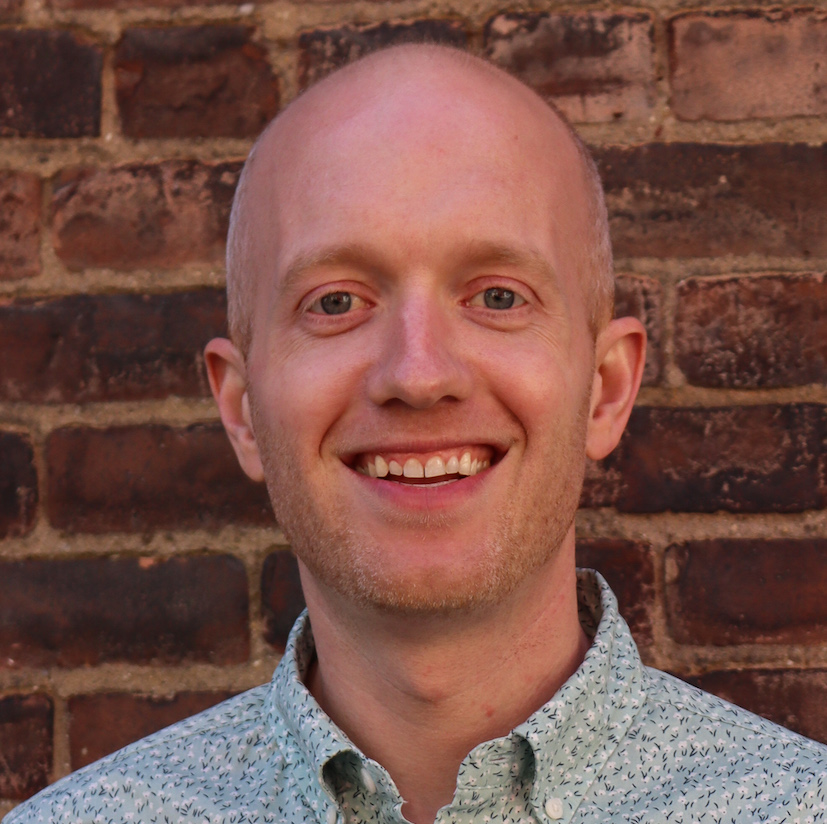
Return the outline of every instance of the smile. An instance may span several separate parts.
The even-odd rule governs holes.
[[[472,447],[454,452],[426,455],[384,454],[362,454],[353,467],[359,472],[370,477],[403,483],[424,485],[448,482],[475,475],[489,467],[492,461],[493,451],[490,447]]]

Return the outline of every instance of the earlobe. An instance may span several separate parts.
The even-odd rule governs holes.
[[[586,455],[593,460],[600,460],[610,453],[618,443],[631,413],[641,381],[645,359],[646,333],[642,324],[634,317],[624,317],[610,321],[599,334],[596,344],[596,361],[586,445]]]
[[[243,471],[254,481],[262,481],[264,477],[261,460],[252,426],[247,388],[246,368],[244,358],[232,342],[224,338],[215,338],[205,346],[205,361],[210,386],[218,407],[223,424]]]

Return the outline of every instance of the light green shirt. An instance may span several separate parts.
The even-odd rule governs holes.
[[[644,667],[610,590],[600,575],[587,571],[579,573],[581,624],[594,641],[583,663],[552,699],[506,737],[480,744],[463,761],[453,802],[439,812],[439,824],[471,822],[565,824],[753,824],[757,822],[803,824],[827,823],[827,749],[661,673]],[[57,822],[64,824],[128,822],[222,824],[249,822],[402,822],[402,800],[389,774],[377,763],[365,757],[330,720],[303,686],[302,676],[313,656],[313,639],[306,614],[295,625],[284,656],[270,684],[252,690],[134,744],[54,784],[10,813],[4,823]]]

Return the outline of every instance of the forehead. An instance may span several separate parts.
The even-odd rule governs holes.
[[[582,163],[567,129],[538,97],[518,82],[491,67],[415,52],[349,68],[315,87],[291,105],[260,142],[251,171],[248,220],[258,224],[252,236],[261,271],[287,270],[292,258],[317,254],[318,249],[296,247],[297,239],[323,238],[325,246],[366,242],[372,233],[388,230],[395,219],[422,233],[442,228],[449,220],[457,232],[468,231],[469,237],[457,237],[457,245],[504,241],[508,238],[472,236],[476,226],[496,233],[497,218],[519,220],[521,215],[541,217],[534,221],[545,229],[553,225],[560,238],[572,236],[586,215]],[[351,236],[357,226],[362,237]]]

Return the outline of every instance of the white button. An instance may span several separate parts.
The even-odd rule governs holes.
[[[336,824],[338,816],[337,811],[334,807],[328,807],[326,814],[326,818],[327,824]]]
[[[549,818],[557,821],[563,817],[563,804],[561,799],[556,797],[549,797],[545,804],[545,811]]]
[[[366,767],[363,766],[361,770],[361,778],[366,790],[370,794],[374,794],[376,791],[376,786],[374,781]]]

